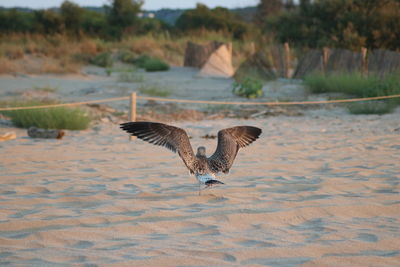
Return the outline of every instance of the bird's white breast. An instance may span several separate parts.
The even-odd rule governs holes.
[[[204,184],[208,181],[211,180],[215,180],[215,175],[210,173],[211,174],[207,174],[199,175],[201,174],[196,174],[196,177],[198,181]]]

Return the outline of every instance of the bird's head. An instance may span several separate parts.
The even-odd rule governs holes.
[[[196,156],[201,156],[206,157],[206,148],[202,146],[201,146],[199,147],[198,147]]]

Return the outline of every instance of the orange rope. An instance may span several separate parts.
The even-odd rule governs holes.
[[[400,94],[396,95],[384,96],[375,97],[346,99],[338,100],[330,100],[312,101],[278,102],[232,102],[218,101],[196,100],[172,99],[152,97],[147,97],[139,96],[136,98],[140,99],[157,101],[166,102],[190,103],[208,104],[231,105],[264,105],[268,106],[289,105],[299,105],[322,104],[339,103],[358,102],[363,101],[380,100],[394,98],[399,98]]]
[[[395,98],[400,98],[400,94],[396,95],[362,98],[345,99],[337,100],[306,101],[282,102],[231,102],[219,101],[197,100],[175,99],[153,97],[137,96],[138,99],[165,102],[188,103],[206,104],[223,105],[263,105],[267,106],[292,105],[309,105],[322,104],[343,103],[356,102],[378,100],[390,99]],[[58,107],[73,106],[89,104],[101,103],[117,101],[125,100],[129,100],[129,97],[117,97],[113,98],[80,102],[65,103],[44,105],[37,106],[21,107],[8,107],[0,108],[0,111],[29,110],[32,109],[38,109]]]
[[[119,97],[117,98],[112,98],[97,100],[86,101],[82,102],[64,103],[57,104],[41,105],[36,106],[20,107],[12,107],[0,108],[0,111],[8,111],[21,110],[40,109],[58,107],[73,106],[89,104],[101,103],[110,102],[116,101],[127,100],[130,98],[128,97]]]

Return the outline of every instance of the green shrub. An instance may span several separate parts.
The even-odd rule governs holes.
[[[3,111],[2,113],[7,116],[10,117],[15,126],[23,128],[28,128],[32,126],[47,129],[57,129],[80,130],[86,129],[89,125],[91,119],[81,108],[59,107],[54,108],[11,111]],[[52,104],[57,103],[53,101],[30,101],[26,102],[1,103],[0,106],[32,106]]]
[[[157,58],[149,58],[144,64],[144,69],[148,72],[162,71],[166,71],[170,69],[170,66],[165,62]]]
[[[145,54],[144,54],[136,58],[133,62],[136,66],[140,68],[144,68],[145,63],[152,58],[149,55]]]
[[[257,98],[262,96],[263,94],[263,89],[262,91],[263,83],[259,80],[251,78],[246,78],[242,80],[244,81],[238,82],[234,82],[233,85],[233,93],[239,96],[245,97],[248,98]]]
[[[379,85],[380,90],[379,88],[380,95],[393,95],[400,94],[400,73],[391,73],[393,74],[386,75],[382,81]],[[389,101],[393,104],[400,104],[400,98],[396,98]]]
[[[391,74],[387,75],[382,78],[376,75],[370,75],[366,77],[358,73],[336,74],[330,74],[326,75],[319,73],[315,73],[306,76],[304,81],[306,86],[309,88],[312,93],[342,93],[358,97],[373,97],[391,95],[400,94],[400,76],[397,74]],[[382,114],[390,112],[400,103],[400,99],[399,98],[387,101],[377,101],[354,103],[348,104],[349,111],[353,114]]]
[[[98,66],[106,68],[108,67],[112,67],[113,63],[113,61],[112,56],[110,52],[104,52],[97,55],[93,58],[92,57],[91,63]]]
[[[165,71],[169,70],[170,66],[165,62],[160,59],[151,57],[145,53],[134,60],[134,63],[137,67],[142,68],[149,72],[160,71]]]
[[[394,102],[390,101],[371,101],[369,102],[364,102],[352,103],[348,105],[348,109],[350,113],[355,114],[379,114],[379,115],[392,112],[396,106]]]
[[[326,75],[321,73],[312,73],[314,74],[307,75],[304,80],[305,85],[309,88],[312,93],[329,93],[333,92],[338,93],[342,93],[359,97],[369,97],[382,96],[394,94],[400,94],[400,76],[393,74],[387,75],[383,78],[381,78],[376,75],[370,75],[366,77],[359,73],[354,73],[330,74]]]
[[[122,62],[130,64],[134,64],[136,59],[136,55],[133,53],[129,51],[125,50],[124,51],[120,51],[119,56],[119,58]]]

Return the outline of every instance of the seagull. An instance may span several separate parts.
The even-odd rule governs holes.
[[[224,183],[216,179],[216,174],[221,173],[228,173],[240,148],[246,147],[257,139],[263,131],[259,128],[251,126],[238,126],[221,130],[218,133],[218,143],[215,152],[209,157],[206,156],[206,148],[203,146],[198,147],[196,156],[194,153],[187,134],[185,130],[177,127],[161,123],[153,122],[127,122],[121,124],[119,127],[132,135],[152,144],[165,147],[178,154],[192,175],[194,174],[199,183],[199,196],[201,193],[201,186],[205,184],[205,188]]]

